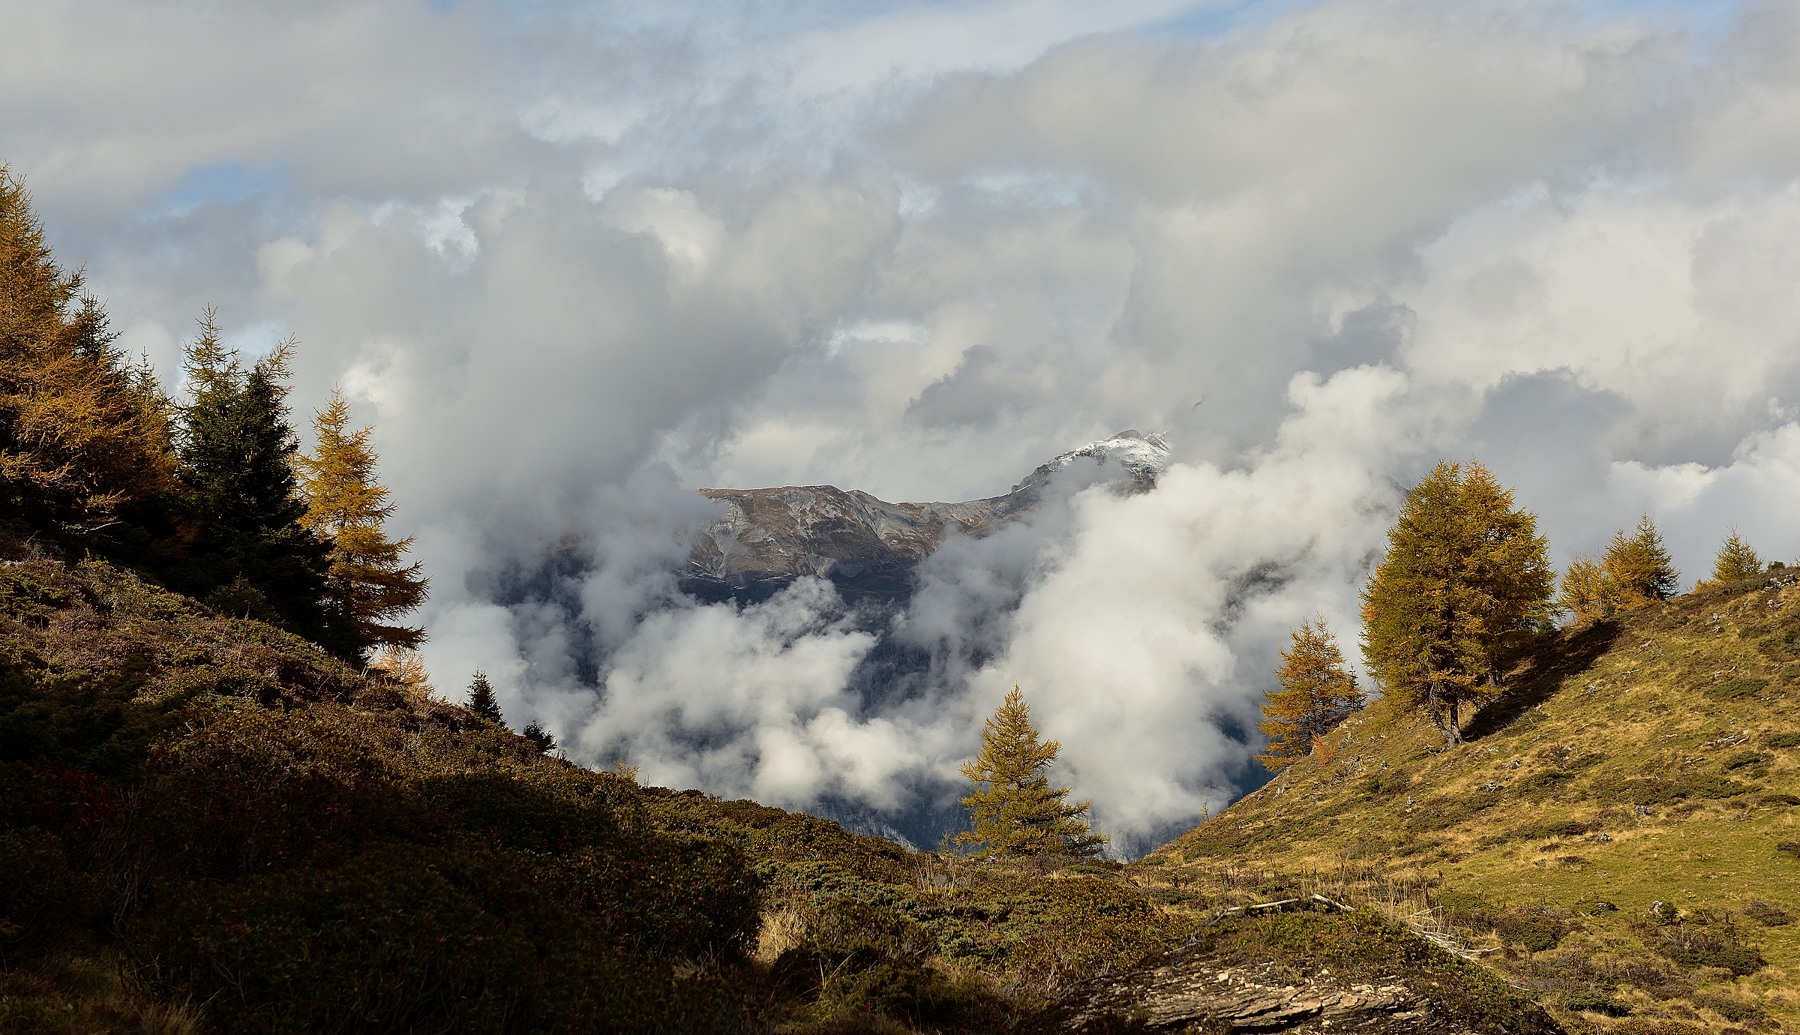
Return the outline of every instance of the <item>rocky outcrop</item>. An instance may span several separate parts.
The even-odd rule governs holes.
[[[689,592],[702,597],[763,596],[804,575],[828,578],[847,596],[903,597],[910,592],[914,567],[939,546],[951,528],[976,537],[1035,508],[1058,474],[1073,467],[1083,467],[1126,492],[1147,491],[1166,465],[1169,449],[1162,437],[1129,431],[1063,454],[1040,466],[1003,496],[953,503],[890,503],[860,491],[824,486],[701,490],[701,494],[722,505],[722,518],[696,539],[683,583]]]
[[[1154,1029],[1173,1031],[1287,1032],[1458,1033],[1467,1029],[1439,1016],[1398,977],[1390,981],[1357,982],[1341,979],[1324,969],[1302,981],[1285,980],[1275,965],[1231,965],[1201,956],[1176,960],[1095,993],[1070,1026],[1070,1031],[1088,1030],[1108,1014],[1138,1019]]]
[[[699,585],[714,584],[727,591],[773,589],[801,576],[822,576],[859,595],[901,595],[909,591],[912,569],[938,546],[950,527],[976,536],[1023,510],[1025,502],[1010,495],[960,503],[888,503],[866,493],[827,485],[744,490],[706,489],[701,494],[724,505],[725,516],[697,540],[690,557],[688,578]]]

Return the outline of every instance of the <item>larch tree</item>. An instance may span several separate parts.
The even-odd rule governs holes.
[[[1389,549],[1362,594],[1365,658],[1386,695],[1419,707],[1452,745],[1462,743],[1461,710],[1497,690],[1503,657],[1511,647],[1548,624],[1552,611],[1549,596],[1554,579],[1544,538],[1537,533],[1535,515],[1514,506],[1512,495],[1480,463],[1441,462],[1407,494],[1396,525],[1389,531]]]
[[[964,764],[961,770],[972,786],[961,802],[971,815],[972,829],[956,835],[955,843],[974,848],[976,857],[1088,857],[1098,854],[1108,839],[1092,833],[1085,819],[1092,803],[1067,803],[1068,788],[1052,787],[1047,774],[1061,747],[1057,741],[1043,742],[1030,720],[1028,703],[1016,684],[996,711],[984,724],[982,749],[978,757]]]
[[[1652,519],[1644,513],[1629,536],[1622,530],[1616,533],[1601,561],[1615,602],[1615,610],[1630,610],[1673,597],[1678,587],[1679,575]]]
[[[1267,750],[1256,759],[1272,772],[1284,769],[1312,751],[1317,740],[1338,727],[1346,718],[1367,703],[1352,674],[1345,667],[1340,649],[1323,618],[1305,623],[1292,633],[1292,647],[1281,654],[1282,664],[1275,673],[1279,689],[1270,692],[1262,709],[1264,720],[1257,728],[1271,739]]]
[[[1580,555],[1572,560],[1561,581],[1557,604],[1560,609],[1569,612],[1577,626],[1606,620],[1614,614],[1616,606],[1616,596],[1604,566],[1585,555]]]
[[[192,527],[191,566],[185,577],[190,589],[224,610],[274,621],[320,642],[329,641],[330,625],[324,606],[328,545],[301,523],[309,510],[292,466],[299,447],[288,420],[286,397],[291,339],[248,367],[222,341],[211,309],[200,320],[200,334],[185,350],[190,401],[179,407],[178,449],[184,508]]]
[[[175,465],[166,414],[156,404],[161,395],[153,377],[141,381],[121,360],[103,308],[85,291],[82,272],[63,270],[52,257],[22,181],[0,165],[0,512],[19,516],[33,527],[86,534],[113,523],[133,504],[163,498],[173,493]]]
[[[415,610],[425,599],[429,588],[419,563],[405,564],[402,558],[414,539],[390,540],[383,526],[394,510],[388,489],[375,478],[377,457],[370,442],[371,428],[349,431],[349,408],[335,390],[327,407],[315,416],[316,443],[312,454],[298,457],[296,463],[307,506],[300,524],[329,545],[326,594],[331,623],[344,651],[360,656],[373,648],[389,645],[414,650],[426,637],[422,628],[394,623],[393,619]]]
[[[415,650],[388,645],[377,649],[367,665],[369,672],[379,673],[411,692],[424,696],[431,696],[436,692],[430,681],[430,675],[419,652]]]
[[[1761,576],[1765,573],[1765,565],[1755,550],[1742,539],[1734,526],[1716,554],[1714,567],[1710,578],[1702,582],[1700,586],[1729,584]]]

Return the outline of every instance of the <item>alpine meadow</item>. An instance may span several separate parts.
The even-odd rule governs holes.
[[[307,4],[41,0],[0,21],[0,1033],[190,1035],[353,1033],[1739,1035],[1800,1031],[1800,155],[1800,6],[1786,0],[1007,0],[830,2],[330,0]]]

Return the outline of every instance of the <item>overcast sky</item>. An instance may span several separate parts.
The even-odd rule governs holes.
[[[298,335],[296,404],[308,412],[340,385],[375,434],[405,532],[434,576],[427,663],[453,696],[477,665],[496,675],[511,718],[548,720],[583,761],[629,756],[652,778],[799,805],[827,793],[890,809],[970,753],[979,718],[1017,681],[1065,752],[1063,772],[1111,830],[1144,839],[1224,802],[1247,748],[1226,734],[1247,721],[1288,628],[1322,613],[1355,653],[1355,595],[1403,487],[1439,457],[1480,457],[1539,515],[1559,564],[1651,512],[1691,582],[1732,525],[1772,558],[1800,553],[1800,8],[1789,2],[1234,2],[1023,0],[960,3],[191,2],[8,0],[0,44],[0,160],[27,179],[60,259],[86,268],[128,346],[174,377],[181,343],[206,305],[247,352]],[[1057,452],[1128,427],[1168,433],[1178,462],[1158,492],[1128,501],[1086,492],[1021,535],[939,565],[910,628],[985,639],[926,697],[893,708],[858,698],[843,683],[869,646],[819,586],[746,610],[681,604],[658,574],[681,554],[669,529],[704,518],[692,488],[826,482],[911,501],[994,495]],[[575,536],[600,564],[579,577],[580,618],[491,600],[492,574]],[[589,686],[568,656],[585,636],[612,660]]]

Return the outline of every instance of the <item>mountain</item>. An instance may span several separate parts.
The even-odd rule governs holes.
[[[1777,1031],[1800,1026],[1800,639],[1800,584],[1789,569],[1765,577],[1682,596],[1603,625],[1547,635],[1516,658],[1503,693],[1473,716],[1465,744],[1448,749],[1430,722],[1390,701],[1378,701],[1321,741],[1310,757],[1130,868],[1138,878],[1175,896],[1227,884],[1259,886],[1271,898],[1314,893],[1383,902],[1543,1001],[1570,1030],[1672,1033]]]
[[[1056,477],[1074,467],[1127,491],[1146,491],[1167,466],[1170,448],[1162,436],[1129,430],[1062,454],[1041,465],[1003,495],[955,503],[888,503],[861,491],[825,486],[701,490],[701,494],[721,504],[725,515],[696,539],[682,584],[689,592],[707,599],[764,597],[801,576],[828,578],[847,599],[905,597],[910,591],[914,568],[940,545],[950,529],[978,537],[1035,509]]]

